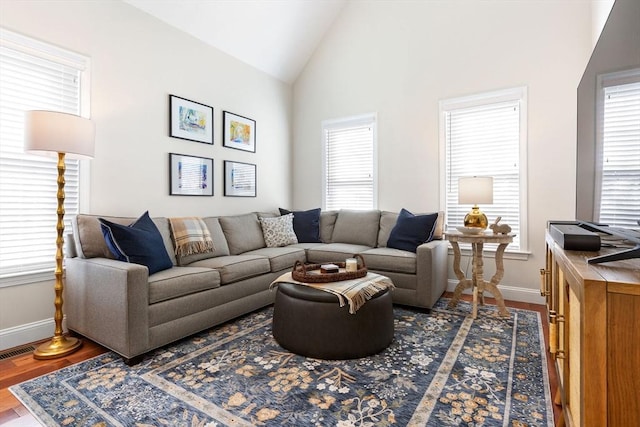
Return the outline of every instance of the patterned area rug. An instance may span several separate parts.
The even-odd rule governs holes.
[[[273,339],[271,333],[271,307],[181,341],[152,353],[138,366],[128,367],[115,353],[109,353],[12,387],[12,391],[45,426],[339,426],[553,426],[553,418],[541,325],[538,312],[512,309],[510,319],[499,318],[494,306],[481,307],[475,321],[468,316],[472,308],[462,301],[454,311],[446,309],[447,299],[441,299],[430,315],[395,306],[395,335],[393,343],[385,351],[372,357],[343,361],[328,361],[306,358],[285,351]]]

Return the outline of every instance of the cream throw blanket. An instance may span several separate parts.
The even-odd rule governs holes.
[[[345,306],[345,300],[348,301],[350,314],[355,314],[357,310],[363,306],[372,296],[385,289],[394,289],[395,287],[392,281],[387,277],[374,273],[369,272],[366,276],[356,279],[325,283],[309,283],[296,281],[292,277],[292,273],[290,272],[282,275],[270,284],[270,289],[280,283],[292,283],[307,286],[333,294],[337,296],[341,307]]]
[[[214,251],[215,250],[210,233],[206,225],[202,219],[198,217],[185,217],[181,218],[169,218],[176,255],[183,256]]]

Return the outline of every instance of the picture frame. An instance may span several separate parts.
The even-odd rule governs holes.
[[[255,164],[246,163],[234,161],[230,161],[224,160],[224,195],[234,197],[256,197],[257,193],[256,188],[256,178],[257,168]]]
[[[228,111],[223,111],[223,146],[226,147],[256,153],[256,124],[255,120],[232,113]]]
[[[169,153],[170,181],[170,195],[197,196],[213,196],[213,178],[214,174],[212,158],[207,158],[173,153]]]
[[[170,111],[170,136],[176,138],[209,144],[214,144],[213,134],[214,130],[214,111],[213,107],[183,98],[173,95],[169,95]]]

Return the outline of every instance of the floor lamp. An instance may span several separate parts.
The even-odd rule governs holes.
[[[56,251],[54,316],[55,324],[54,336],[35,350],[33,355],[37,359],[50,359],[65,356],[77,350],[82,345],[82,341],[74,337],[68,337],[64,335],[62,325],[63,317],[63,271],[64,217],[65,156],[72,158],[92,158],[94,153],[94,144],[95,128],[92,121],[75,115],[48,111],[26,111],[25,116],[25,141],[24,148],[26,152],[52,156],[57,155],[58,160],[57,167],[58,172],[57,183],[57,228]]]

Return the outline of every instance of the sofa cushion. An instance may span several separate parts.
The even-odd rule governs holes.
[[[139,264],[147,266],[150,275],[165,269],[171,268],[173,264],[166,250],[162,236],[157,227],[146,212],[142,216],[128,226],[115,223],[102,218],[97,219],[100,223],[106,244],[116,259],[127,262]]]
[[[432,240],[432,238],[438,213],[434,213],[425,215],[415,215],[403,208],[398,216],[397,221],[389,236],[387,243],[387,247],[409,251],[415,253],[419,245]]]
[[[229,284],[244,279],[256,276],[270,272],[270,263],[268,258],[263,256],[246,254],[240,255],[233,255],[221,257],[211,258],[194,262],[189,266],[212,268],[218,270],[220,277],[220,281],[221,285]]]
[[[259,217],[260,224],[262,228],[265,243],[268,248],[280,247],[298,243],[297,237],[294,231],[293,224],[294,217],[292,213],[278,217],[268,218]]]
[[[262,248],[266,246],[264,239],[262,230],[256,212],[242,215],[219,217],[219,221],[228,244],[229,250],[231,255],[237,255],[252,250]]]
[[[258,249],[244,254],[246,255],[257,255],[267,257],[270,263],[271,272],[276,272],[292,268],[296,261],[300,261],[304,263],[306,260],[306,253],[304,249],[293,246],[283,247],[266,248]]]
[[[332,243],[332,236],[334,228],[338,213],[338,211],[322,211],[320,215],[320,238],[321,242],[326,243]]]
[[[213,251],[204,253],[188,255],[184,256],[176,255],[178,265],[185,266],[199,260],[221,256],[225,256],[230,254],[227,242],[217,217],[207,217],[203,219],[204,223],[206,224],[212,238],[214,247]]]
[[[173,268],[161,271],[154,274],[149,277],[149,303],[152,304],[209,289],[213,289],[220,286],[220,275],[218,271],[213,269],[197,267],[173,267]]]
[[[368,269],[382,271],[388,271],[411,274],[416,274],[416,255],[415,253],[398,249],[384,247],[382,248],[375,248],[361,252],[363,258]]]
[[[397,220],[399,214],[397,212],[383,211],[381,213],[377,244],[378,247],[386,247],[389,236],[392,230],[396,224]]]
[[[98,216],[94,215],[79,214],[72,218],[72,222],[73,236],[77,255],[82,258],[94,258],[98,257],[116,259],[107,246],[102,231]],[[103,218],[115,223],[126,225],[136,220],[136,218],[130,217],[123,217],[103,216]]]
[[[439,211],[433,233],[432,240],[441,240],[443,239],[444,231],[444,211]]]
[[[192,254],[199,254],[212,252],[215,250],[211,234],[207,226],[201,217],[173,217],[168,219],[171,235],[174,246],[174,251],[176,255],[185,256]]]
[[[346,258],[350,258],[354,255],[373,248],[368,246],[344,243],[332,243],[330,244],[325,244],[314,247],[307,250],[307,258],[308,262],[315,263],[338,262],[344,262]]]
[[[264,218],[272,218],[281,216],[280,212],[278,211],[265,211],[263,212],[256,212],[256,213],[259,219],[260,217]]]
[[[399,213],[395,212],[383,211],[381,213],[380,224],[380,228],[378,236],[378,247],[386,247],[389,236],[396,223]],[[443,238],[444,230],[444,211],[439,211],[433,235],[433,240],[440,240]]]
[[[165,217],[157,217],[152,219],[162,237],[163,243],[168,254],[171,260],[173,265],[176,265],[177,263],[173,249],[174,248],[170,230],[169,225],[169,220]]]
[[[125,217],[103,216],[83,214],[79,214],[72,217],[72,226],[74,245],[77,255],[81,258],[94,258],[98,257],[115,259],[115,258],[107,246],[102,231],[98,218],[101,217],[111,222],[123,225],[128,225],[137,219],[133,217]],[[175,264],[175,257],[172,250],[173,245],[171,239],[167,218],[162,217],[153,218],[153,222],[161,233],[165,247],[173,263]]]
[[[314,248],[319,247],[325,245],[322,243],[300,243],[292,245],[288,246],[291,247],[306,250],[304,251]]]
[[[281,215],[286,215],[293,212],[293,227],[299,243],[320,243],[320,218],[321,210],[320,208],[303,211],[290,211],[280,208],[279,210]]]
[[[205,217],[203,219],[209,230],[214,244],[214,256],[221,256],[230,255],[229,247],[225,236],[219,221],[219,217]]]
[[[332,234],[331,241],[335,243],[345,243],[375,247],[377,242],[380,216],[380,211],[376,210],[365,211],[351,210],[340,210],[338,214]]]

